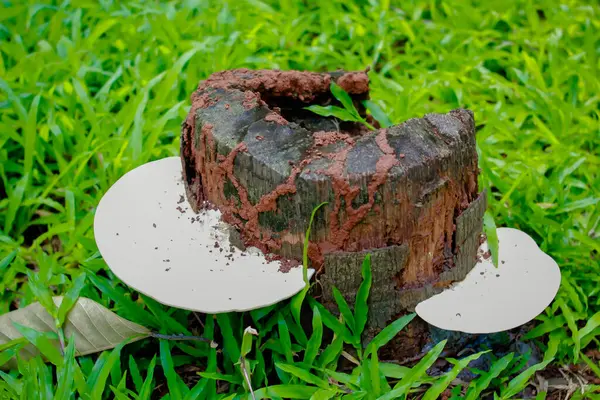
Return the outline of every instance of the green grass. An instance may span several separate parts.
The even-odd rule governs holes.
[[[107,268],[98,253],[92,230],[94,210],[103,193],[127,171],[150,160],[178,154],[180,125],[189,107],[189,96],[200,80],[217,71],[236,67],[323,70],[371,68],[372,97],[393,122],[465,106],[475,113],[483,186],[490,192],[490,211],[497,225],[515,227],[528,233],[561,265],[563,280],[558,296],[526,337],[545,344],[551,368],[577,364],[590,384],[600,377],[597,353],[600,330],[600,72],[600,9],[597,2],[499,0],[471,2],[457,0],[393,1],[210,0],[162,3],[77,0],[48,3],[0,0],[0,16],[0,314],[68,291],[85,269],[87,278],[79,294],[94,300],[126,318],[166,334],[197,334],[220,340],[219,350],[201,342],[139,341],[98,356],[73,357],[73,349],[67,346],[65,358],[44,365],[39,358],[20,362],[19,368],[0,375],[1,398],[74,398],[149,398],[170,392],[172,398],[233,398],[248,386],[239,365],[249,370],[256,398],[326,398],[341,386],[395,398],[411,388],[415,397],[445,389],[448,376],[426,377],[425,372],[439,349],[435,349],[411,369],[378,361],[376,352],[361,357],[354,371],[341,370],[342,339],[352,348],[354,331],[313,304],[313,332],[302,332],[288,303],[241,315],[201,316],[204,329],[189,312],[167,308],[126,288]],[[523,355],[515,354],[514,359],[500,358],[472,384],[473,389],[454,387],[452,398],[472,398],[495,392],[499,398],[514,398],[536,370],[519,373]],[[242,336],[248,324],[258,330],[259,336]],[[308,357],[318,369],[311,369],[302,363]],[[587,398],[599,398],[591,385]],[[220,379],[199,378],[197,371]],[[30,271],[35,271],[35,284],[29,282]],[[0,353],[3,363],[11,348]],[[341,334],[331,340],[332,329]],[[74,381],[75,393],[66,388]]]

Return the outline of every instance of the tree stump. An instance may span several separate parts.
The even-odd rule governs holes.
[[[206,206],[219,208],[225,221],[238,229],[240,245],[257,247],[274,259],[283,259],[282,270],[300,264],[305,233],[313,209],[322,202],[329,202],[317,214],[310,237],[309,258],[322,287],[321,301],[334,309],[331,287],[336,285],[351,305],[361,281],[361,265],[365,254],[371,253],[373,282],[369,301],[371,314],[368,326],[372,335],[396,317],[412,310],[421,301],[439,292],[455,281],[462,280],[475,264],[482,231],[485,196],[478,191],[478,172],[473,113],[459,108],[444,114],[429,114],[386,129],[369,130],[362,125],[319,116],[303,108],[309,105],[339,105],[330,92],[330,83],[334,81],[349,93],[359,112],[366,116],[361,101],[370,98],[367,72],[314,73],[293,71],[255,71],[240,69],[216,73],[200,83],[192,98],[192,108],[182,127],[181,153],[188,200],[195,212]]]

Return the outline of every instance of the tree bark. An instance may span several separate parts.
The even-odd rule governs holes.
[[[400,315],[412,311],[418,303],[463,278],[475,265],[486,203],[477,186],[478,172],[473,113],[460,109],[444,114],[430,114],[389,128],[370,131],[362,125],[321,117],[303,109],[310,104],[341,106],[330,94],[329,85],[334,80],[349,93],[360,112],[365,115],[361,101],[369,97],[366,72],[318,74],[299,72],[233,70],[216,74],[200,84],[194,96],[192,108],[182,128],[181,152],[188,199],[195,211],[208,205],[220,208],[224,220],[238,229],[240,245],[257,247],[272,257],[285,259],[287,267],[301,260],[305,232],[313,209],[322,202],[328,203],[317,215],[310,238],[309,255],[311,267],[317,268],[323,303],[332,310],[336,307],[330,291],[335,285],[352,305],[361,280],[361,266],[366,253],[371,254],[373,279],[370,298],[369,336]]]

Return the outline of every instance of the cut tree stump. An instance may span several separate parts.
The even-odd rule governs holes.
[[[216,73],[201,83],[192,97],[192,108],[182,127],[181,153],[188,200],[195,211],[207,206],[219,208],[225,220],[238,230],[240,246],[254,246],[276,259],[283,259],[282,271],[297,266],[301,260],[304,237],[313,209],[323,202],[328,202],[317,214],[310,237],[309,256],[311,266],[317,269],[321,300],[329,308],[336,309],[331,290],[335,285],[351,305],[361,281],[361,265],[366,254],[371,253],[373,281],[370,298],[369,337],[397,317],[413,310],[419,302],[439,292],[455,281],[462,280],[475,264],[481,236],[486,201],[477,184],[478,170],[473,113],[462,108],[445,114],[429,114],[386,129],[369,130],[362,125],[319,116],[303,108],[312,104],[340,106],[330,93],[330,84],[333,80],[349,93],[359,112],[366,116],[361,101],[369,98],[367,72],[314,73],[293,71],[254,71],[242,69]],[[376,128],[378,123],[367,117]]]

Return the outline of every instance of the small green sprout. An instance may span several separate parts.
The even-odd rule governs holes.
[[[349,94],[334,82],[331,82],[330,89],[333,95],[343,106],[343,108],[331,105],[325,106],[314,105],[304,108],[319,115],[327,117],[332,116],[340,120],[361,123],[371,130],[376,130],[373,126],[360,116]],[[371,101],[366,100],[361,102],[384,129],[392,125],[389,119],[378,105]]]

